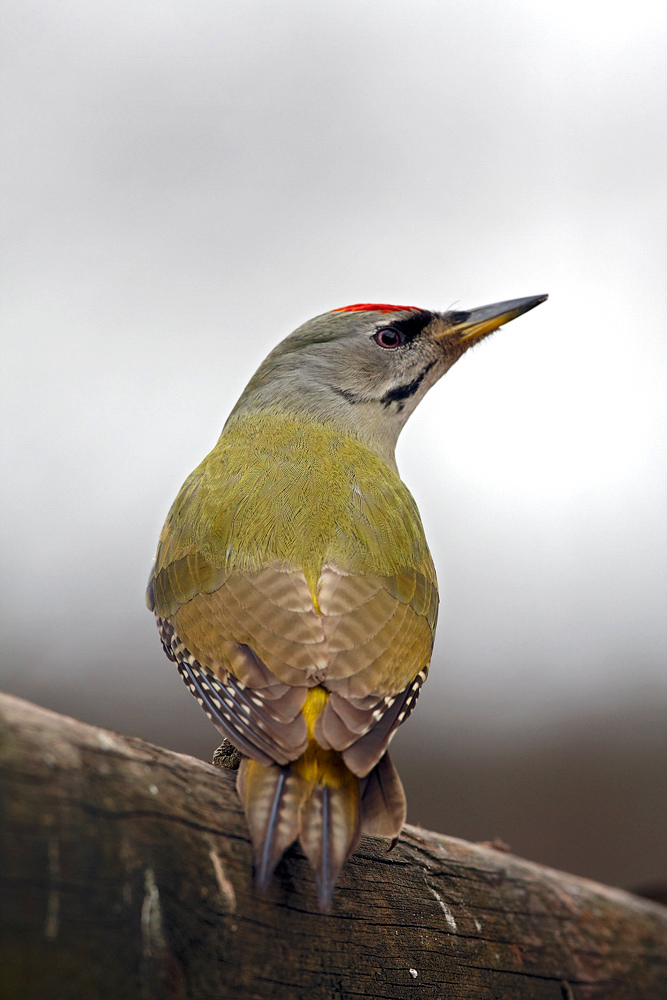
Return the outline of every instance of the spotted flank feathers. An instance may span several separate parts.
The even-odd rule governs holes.
[[[203,667],[183,644],[169,621],[158,618],[157,623],[165,652],[176,664],[183,681],[219,731],[244,754],[265,765],[273,762],[283,765],[296,760],[304,753],[308,744],[308,729],[302,710],[309,694],[316,685],[293,687],[278,683],[254,656],[255,664],[263,668],[262,680],[269,678],[268,682],[247,685],[226,670],[217,677]],[[318,746],[327,751],[337,751],[352,773],[361,778],[365,778],[381,759],[397,729],[411,713],[428,672],[425,666],[406,689],[395,696],[354,698],[327,691],[321,710],[313,722],[312,734]]]
[[[308,689],[294,689],[274,682],[261,687],[250,688],[226,670],[219,679],[209,671],[204,669],[178,638],[170,622],[157,618],[162,645],[170,659],[174,660],[184,682],[215,726],[244,754],[265,765],[273,763],[286,764],[297,757],[305,750],[307,742],[307,727],[300,711]]]
[[[381,759],[397,729],[408,717],[414,709],[421,687],[427,675],[428,668],[424,667],[404,692],[394,698],[385,698],[380,706],[373,713],[374,721],[360,738],[342,751],[343,760],[353,773],[364,778]]]

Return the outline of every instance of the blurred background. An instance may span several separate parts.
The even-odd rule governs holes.
[[[161,649],[142,595],[161,524],[183,479],[214,444],[228,411],[262,358],[277,341],[310,316],[356,301],[405,302],[441,310],[548,292],[550,301],[467,354],[419,407],[399,442],[398,464],[422,511],[442,587],[441,619],[432,671],[416,712],[394,741],[394,755],[407,787],[411,820],[471,840],[503,839],[518,854],[606,882],[644,889],[667,878],[666,470],[666,132],[665,8],[661,2],[475,0],[460,4],[411,0],[178,2],[171,0],[8,0],[4,9],[2,315],[2,689],[74,716],[208,759],[219,739]]]

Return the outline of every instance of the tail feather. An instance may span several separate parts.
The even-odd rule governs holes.
[[[254,849],[255,879],[258,889],[265,890],[284,851],[298,838],[315,874],[319,904],[322,911],[329,912],[337,879],[341,869],[358,844],[361,834],[360,781],[348,771],[347,780],[337,787],[305,779],[289,766],[265,765],[244,757],[239,770],[237,787],[244,809]]]
[[[315,785],[303,808],[301,818],[299,839],[302,847],[314,871],[320,908],[324,913],[330,910],[335,886],[341,869],[358,844],[361,836],[361,821],[359,783],[356,778],[340,787],[332,787],[328,785]]]
[[[237,786],[244,808],[253,844],[256,882],[259,889],[265,889],[282,854],[298,838],[314,872],[320,908],[325,912],[330,909],[334,890],[341,868],[359,843],[362,827],[361,790],[365,789],[364,815],[370,831],[393,837],[402,824],[405,802],[400,781],[387,757],[363,783],[347,766],[340,752],[321,747],[313,737],[313,724],[330,696],[323,688],[315,687],[309,691],[303,710],[309,738],[306,750],[289,765],[263,764],[251,759],[244,759],[239,770]]]
[[[240,766],[237,781],[237,789],[243,805],[254,849],[255,877],[257,888],[265,891],[278,862],[287,848],[296,840],[299,834],[299,819],[303,800],[307,794],[309,783],[289,768],[276,765],[265,766],[245,757]]]
[[[400,778],[388,754],[386,752],[366,780],[361,801],[361,828],[363,833],[374,837],[393,838],[398,837],[406,819],[406,798]]]

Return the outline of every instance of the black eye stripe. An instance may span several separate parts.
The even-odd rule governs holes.
[[[426,310],[419,310],[400,320],[395,320],[391,323],[391,327],[400,333],[406,343],[415,339],[430,322],[433,318],[433,313]]]

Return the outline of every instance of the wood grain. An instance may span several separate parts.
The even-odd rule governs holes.
[[[667,908],[623,892],[542,867],[502,852],[408,826],[391,853],[384,842],[365,839],[342,873],[330,916],[318,913],[312,876],[302,853],[293,847],[280,864],[267,894],[259,897],[252,884],[250,844],[231,773],[137,739],[120,736],[3,695],[0,700],[0,993],[2,1000],[280,1000],[357,1000],[363,998],[438,1000],[543,1000],[659,1000],[667,995]]]

